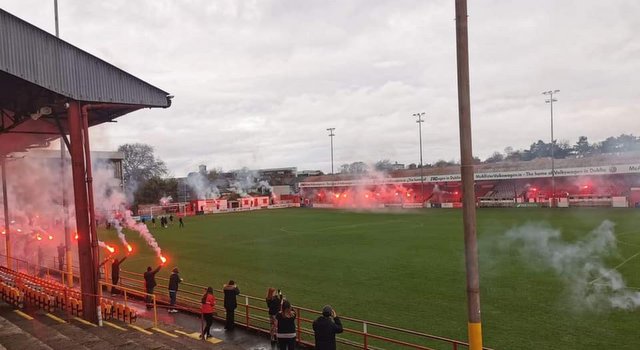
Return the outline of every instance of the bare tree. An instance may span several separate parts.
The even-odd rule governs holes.
[[[168,170],[165,164],[162,160],[156,159],[154,155],[154,149],[150,145],[138,143],[133,144],[124,144],[118,147],[118,151],[124,153],[123,165],[123,175],[125,183],[125,190],[134,192],[138,185],[143,183],[154,177],[161,177],[167,174]]]

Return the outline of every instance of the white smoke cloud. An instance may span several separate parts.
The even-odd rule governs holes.
[[[161,205],[166,205],[172,202],[173,200],[172,196],[164,196],[166,197],[162,197],[159,202],[160,202]]]
[[[186,179],[186,183],[195,193],[198,199],[216,199],[220,197],[220,192],[218,188],[212,183],[209,180],[206,176],[200,173],[191,173]]]
[[[67,161],[64,180],[61,176],[59,158],[52,158],[30,155],[7,162],[7,184],[10,226],[14,256],[32,263],[40,261],[45,263],[54,261],[50,258],[57,256],[57,246],[65,243],[64,230],[64,210],[62,200],[62,189],[66,187],[69,212],[69,233],[75,246],[76,223],[70,161]],[[122,244],[127,250],[128,244],[121,223],[122,219],[126,227],[138,231],[160,258],[160,247],[144,224],[135,223],[127,209],[128,202],[118,179],[114,177],[114,170],[110,164],[99,160],[94,160],[93,169],[93,186],[95,213],[100,225],[111,223],[115,228]],[[106,242],[98,242],[99,246],[106,247]],[[78,254],[74,245],[73,254]],[[33,249],[35,243],[38,249]],[[4,246],[3,239],[0,245]]]
[[[618,256],[613,222],[606,220],[585,237],[574,243],[564,241],[559,230],[540,224],[528,224],[508,230],[505,235],[507,248],[511,249],[515,248],[524,260],[536,267],[544,267],[549,268],[562,280],[570,294],[571,300],[579,307],[585,307],[590,310],[613,309],[634,309],[640,307],[640,293],[628,288],[622,275],[614,268],[608,268],[604,262],[604,258]]]

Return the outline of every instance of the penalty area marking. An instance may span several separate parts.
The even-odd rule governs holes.
[[[291,234],[306,234],[311,233],[322,232],[339,229],[347,228],[355,228],[363,226],[381,225],[402,222],[407,222],[406,220],[402,220],[396,219],[397,220],[392,220],[378,221],[363,223],[343,225],[332,226],[318,229],[311,231],[296,231],[290,230],[285,226],[279,228],[280,231]]]
[[[605,276],[606,276],[611,272],[618,269],[619,268],[624,265],[631,260],[640,255],[640,251],[626,259],[622,262],[613,268],[608,270],[604,275],[593,280],[588,283],[591,284],[601,279]]]

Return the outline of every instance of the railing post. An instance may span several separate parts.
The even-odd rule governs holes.
[[[368,336],[367,323],[365,322],[363,322],[363,335],[364,339],[363,341],[364,349],[367,350],[368,348]]]
[[[154,327],[158,328],[157,311],[156,295],[152,293],[153,298],[153,302],[154,316]]]
[[[296,324],[297,340],[299,342],[301,342],[301,322],[300,309],[298,308],[296,308],[296,318],[297,326]]]
[[[63,296],[64,308],[66,312],[67,318],[67,320],[69,320],[71,316],[70,315],[70,306],[68,298],[68,294],[67,292],[68,288],[66,286],[64,289]]]
[[[124,306],[127,307],[127,293],[126,289],[123,289],[124,295]]]
[[[249,328],[250,324],[249,305],[249,300],[248,296],[245,296],[245,307],[246,321],[246,325],[247,329]]]
[[[457,350],[458,346],[457,348],[457,343],[454,342],[453,345],[453,350]]]

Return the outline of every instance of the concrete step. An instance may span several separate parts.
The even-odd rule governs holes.
[[[26,332],[5,318],[0,316],[0,349],[6,349],[13,350],[11,349],[21,350],[25,349],[46,350],[51,350],[52,348],[45,344],[37,338]]]
[[[216,337],[226,338],[224,340],[215,338],[205,341],[198,338],[199,332],[193,330],[193,327],[185,328],[174,323],[170,324],[162,324],[157,328],[153,327],[153,323],[146,319],[139,318],[137,322],[132,325],[116,320],[108,320],[102,328],[83,322],[77,318],[66,314],[56,313],[48,313],[38,309],[29,308],[26,312],[17,311],[10,305],[0,302],[0,350],[7,349],[23,350],[28,349],[45,349],[49,350],[68,349],[93,349],[97,350],[114,349],[155,349],[159,350],[172,349],[234,350],[243,349],[262,349],[256,346],[254,337],[231,333],[226,335],[213,333]]]
[[[77,349],[88,349],[80,344],[80,346],[72,339],[40,321],[32,316],[20,311],[17,312],[11,307],[5,304],[0,306],[0,316],[21,330],[25,334],[38,340],[47,349],[68,349],[72,348]],[[10,348],[25,349],[18,346],[8,339],[5,344],[4,339],[2,343],[5,347]]]

